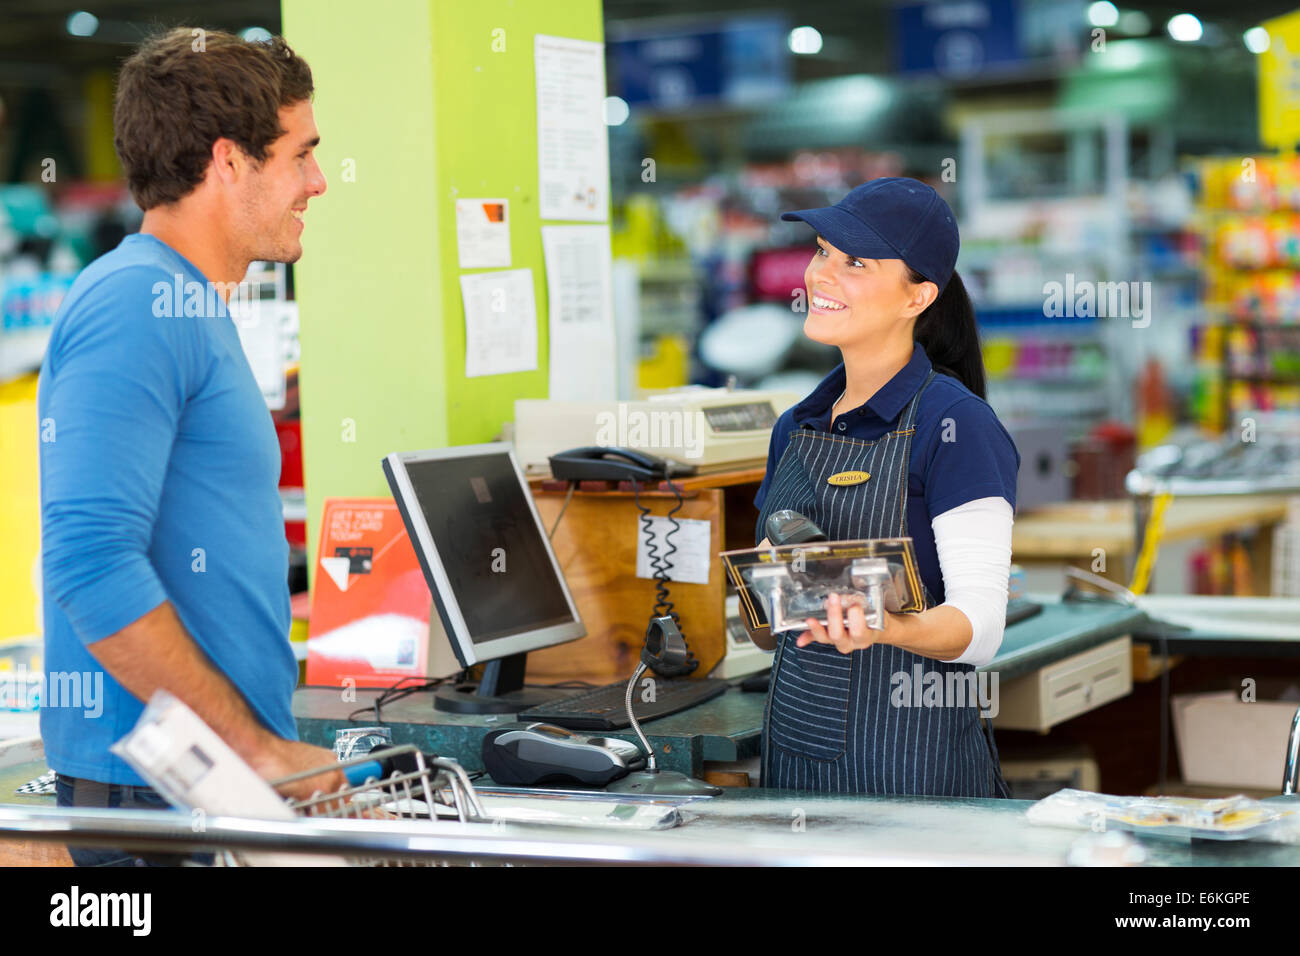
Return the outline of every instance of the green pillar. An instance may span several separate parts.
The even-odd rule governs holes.
[[[379,463],[388,452],[490,441],[513,415],[514,399],[547,395],[547,304],[538,201],[534,35],[539,34],[603,41],[601,0],[381,0],[361,5],[282,0],[284,36],[312,67],[315,84],[314,112],[322,138],[317,154],[329,186],[307,209],[303,259],[294,267],[300,320],[304,468],[309,520],[309,567],[314,567],[321,509],[326,497],[390,494]],[[538,370],[466,379],[465,335],[457,259],[455,197],[507,197],[511,222],[512,268],[531,268],[538,321]]]

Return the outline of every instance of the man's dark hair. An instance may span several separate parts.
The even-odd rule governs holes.
[[[118,78],[114,109],[115,144],[134,200],[144,210],[175,202],[191,192],[202,180],[209,163],[213,142],[222,137],[231,139],[256,163],[266,160],[270,144],[286,132],[279,124],[278,109],[310,98],[314,88],[309,66],[279,37],[264,41],[246,41],[229,33],[180,27],[149,37],[123,65]]]

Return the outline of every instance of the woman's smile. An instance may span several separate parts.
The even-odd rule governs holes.
[[[819,313],[836,313],[844,310],[848,308],[846,303],[826,295],[814,291],[810,298],[811,311]]]

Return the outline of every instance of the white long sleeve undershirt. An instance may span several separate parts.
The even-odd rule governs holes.
[[[971,501],[936,516],[932,524],[938,559],[944,583],[945,605],[961,611],[971,623],[972,638],[966,650],[952,661],[980,666],[992,661],[1000,647],[1005,627],[1010,565],[1013,515],[1011,505],[1003,497],[986,497]]]

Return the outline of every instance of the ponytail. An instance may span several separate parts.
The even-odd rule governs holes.
[[[922,345],[935,369],[957,379],[982,400],[986,397],[986,382],[974,307],[959,275],[954,271],[947,284],[935,301],[917,318],[914,328],[914,341]],[[928,281],[909,267],[909,278],[914,283]]]

